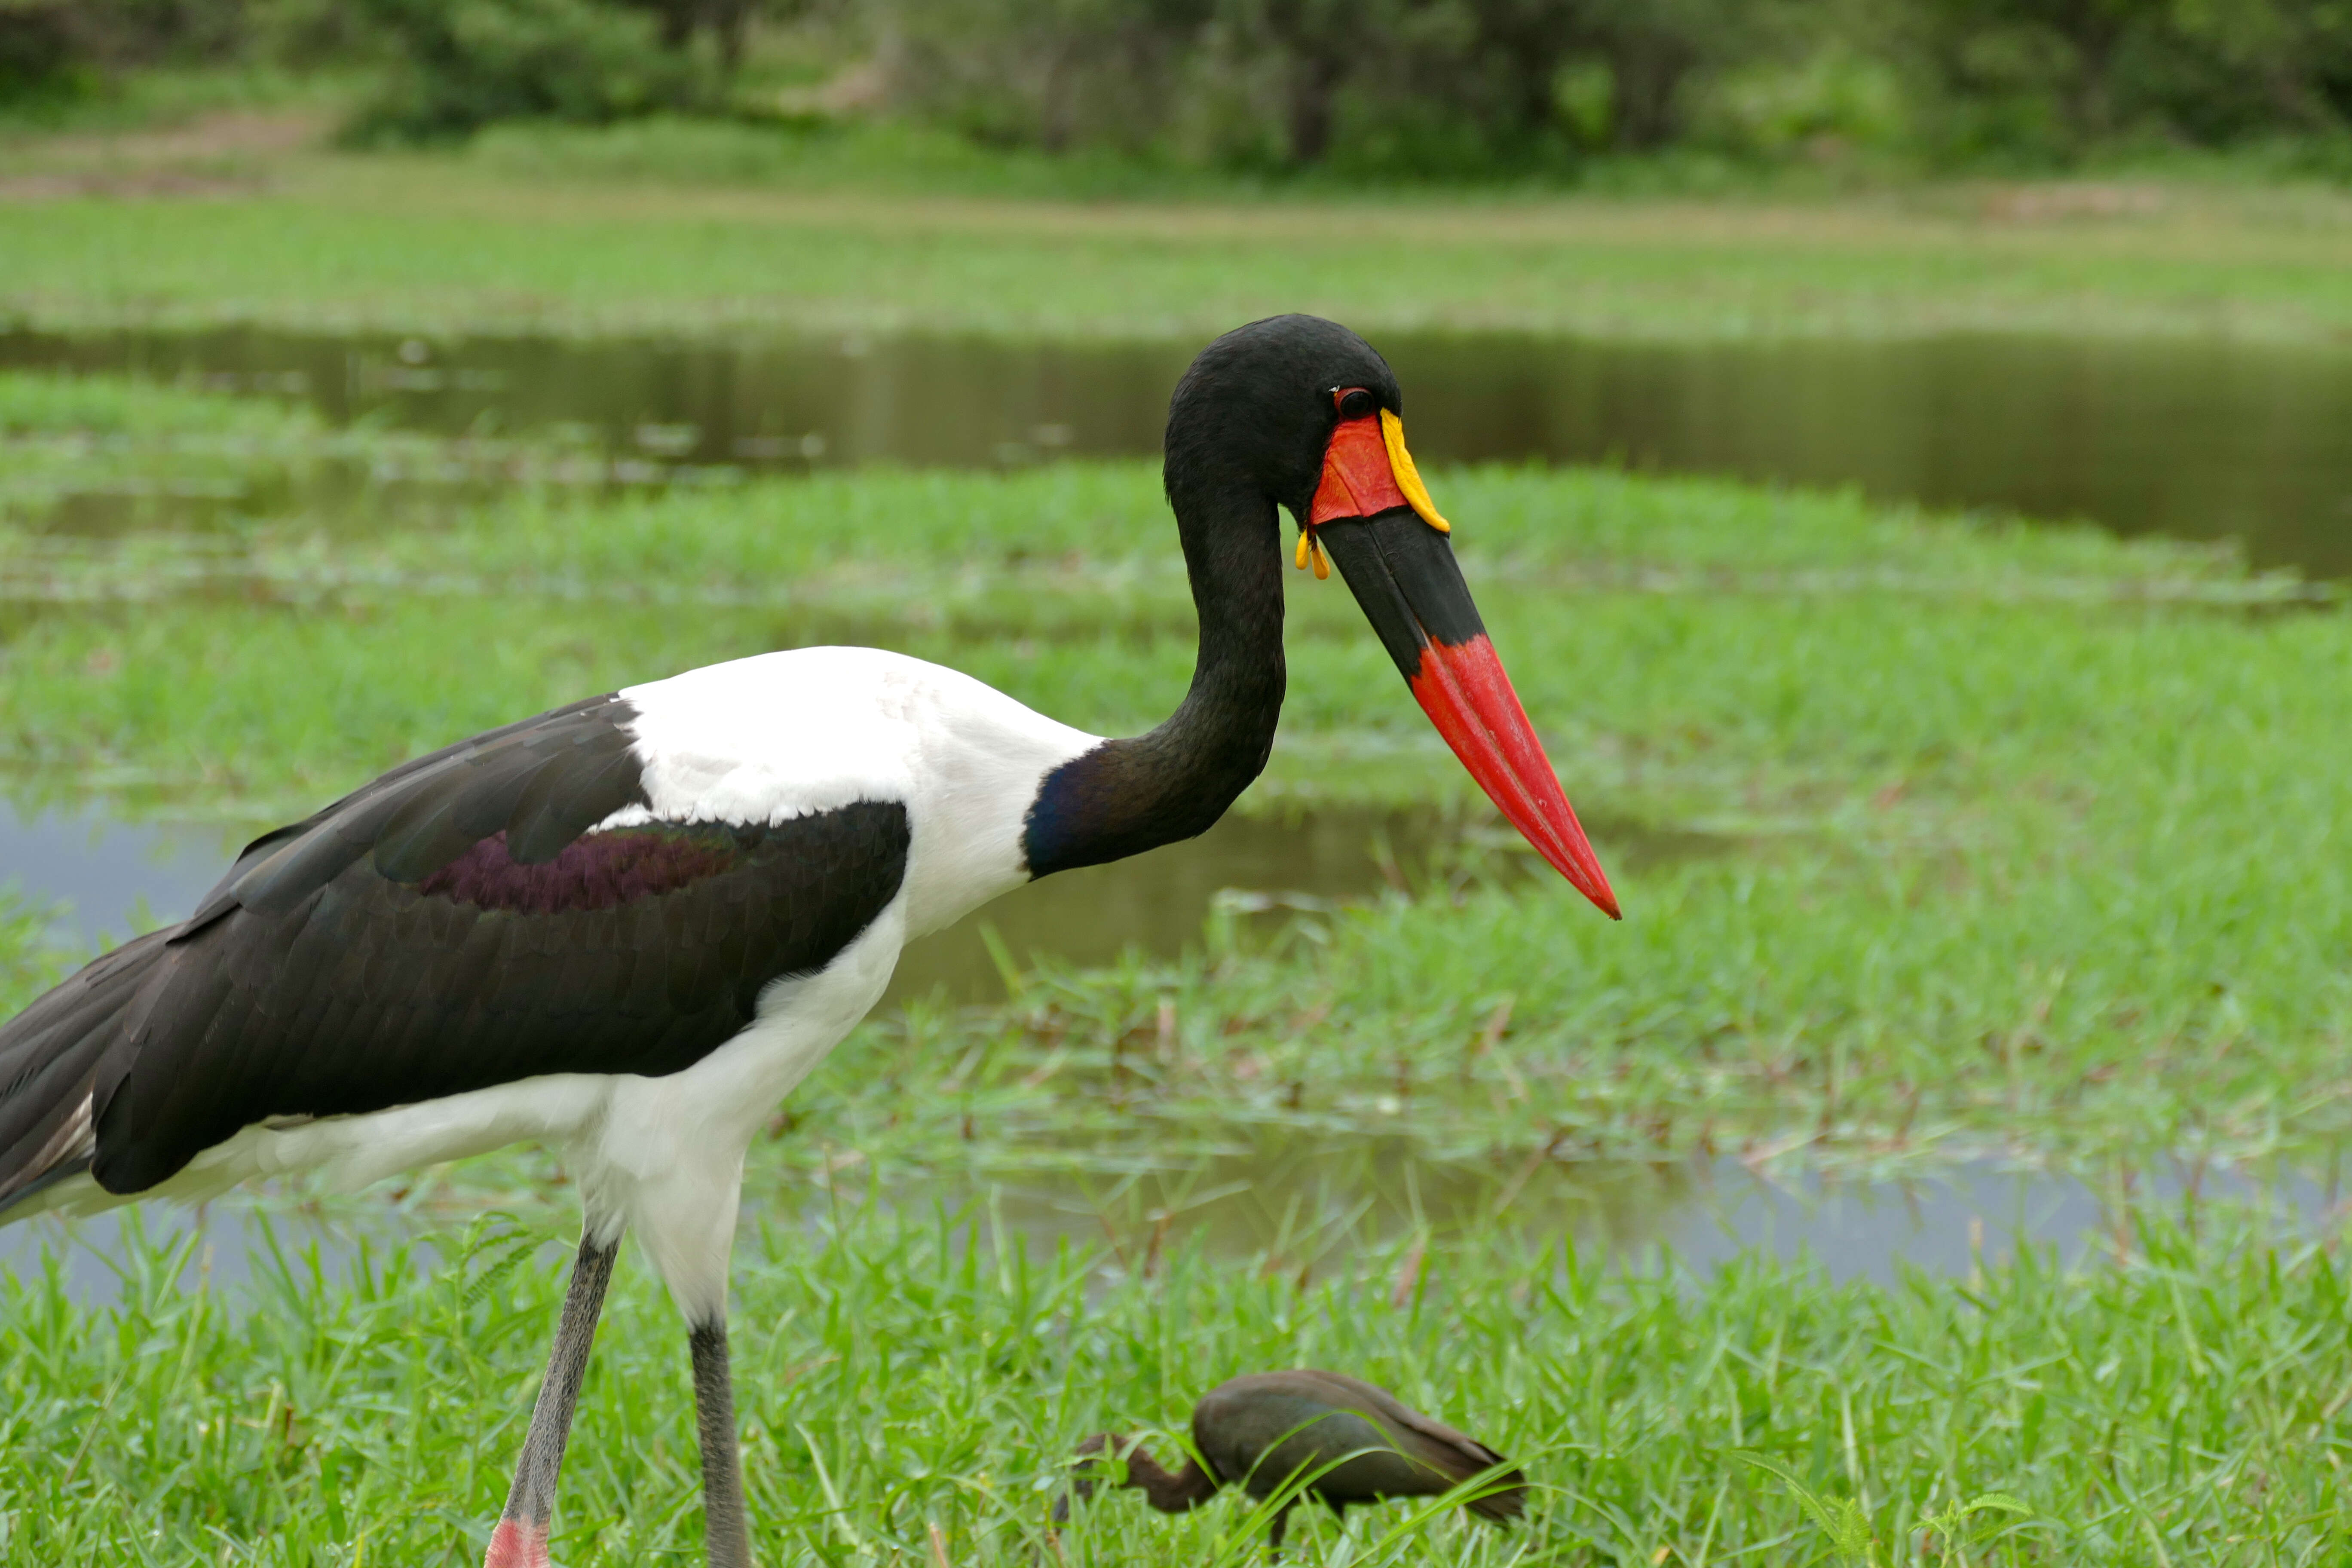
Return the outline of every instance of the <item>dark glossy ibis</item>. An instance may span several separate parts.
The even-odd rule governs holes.
[[[1128,1487],[1141,1489],[1151,1506],[1163,1512],[1188,1512],[1228,1483],[1239,1485],[1261,1501],[1304,1479],[1304,1491],[1344,1517],[1345,1509],[1398,1497],[1439,1495],[1483,1477],[1488,1485],[1464,1504],[1484,1518],[1503,1521],[1519,1516],[1525,1505],[1525,1474],[1485,1445],[1405,1405],[1386,1390],[1349,1375],[1324,1371],[1293,1370],[1238,1376],[1216,1387],[1200,1400],[1192,1417],[1194,1457],[1171,1473],[1138,1445],[1106,1432],[1087,1439],[1077,1449],[1083,1462],[1070,1489],[1082,1499],[1093,1493],[1097,1455],[1125,1458]],[[1280,1505],[1269,1532],[1269,1546],[1280,1547],[1294,1499]],[[1056,1519],[1067,1518],[1068,1497],[1056,1504]]]

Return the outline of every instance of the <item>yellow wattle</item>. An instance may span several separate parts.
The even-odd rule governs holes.
[[[1423,521],[1441,532],[1450,533],[1450,524],[1437,510],[1406,447],[1400,417],[1393,412],[1383,408],[1380,415],[1383,437],[1396,482],[1410,505]]]
[[[1301,570],[1307,569],[1311,560],[1316,577],[1319,580],[1328,579],[1329,573],[1328,562],[1318,540],[1314,538],[1311,525],[1302,527],[1296,553],[1296,566]]]

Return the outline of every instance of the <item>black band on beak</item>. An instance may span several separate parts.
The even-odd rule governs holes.
[[[1429,528],[1411,508],[1395,508],[1370,518],[1336,521],[1318,526],[1317,537],[1338,564],[1344,579],[1408,683],[1421,676],[1423,647],[1432,641],[1456,647],[1484,635],[1486,628],[1454,556],[1449,536]]]

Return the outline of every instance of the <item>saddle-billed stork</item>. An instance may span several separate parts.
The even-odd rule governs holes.
[[[1265,767],[1285,689],[1279,506],[1301,520],[1298,564],[1339,568],[1426,712],[1496,805],[1571,882],[1613,917],[1615,900],[1491,646],[1402,435],[1398,383],[1378,353],[1337,323],[1293,314],[1236,329],[1201,353],[1171,395],[1163,471],[1199,615],[1198,666],[1178,711],[1149,734],[1108,741],[1045,718],[963,674],[886,651],[822,647],[756,656],[591,699],[467,740],[396,768],[315,815],[253,841],[191,917],[102,955],[0,1027],[0,1219],[153,1194],[200,1195],[247,1178],[309,1170],[344,1186],[528,1139],[559,1150],[583,1194],[584,1234],[509,1500],[486,1555],[490,1568],[544,1563],[558,1468],[618,1238],[632,1229],[688,1322],[711,1565],[749,1562],[724,1325],[729,1260],[746,1149],[774,1107],[877,1001],[904,944],[1031,879],[1130,855],[1203,832]]]

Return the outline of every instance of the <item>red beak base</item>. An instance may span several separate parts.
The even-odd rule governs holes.
[[[1344,519],[1368,517],[1411,504],[1394,476],[1393,467],[1376,416],[1342,422],[1335,430],[1327,447],[1323,474],[1307,515],[1309,526]]]

